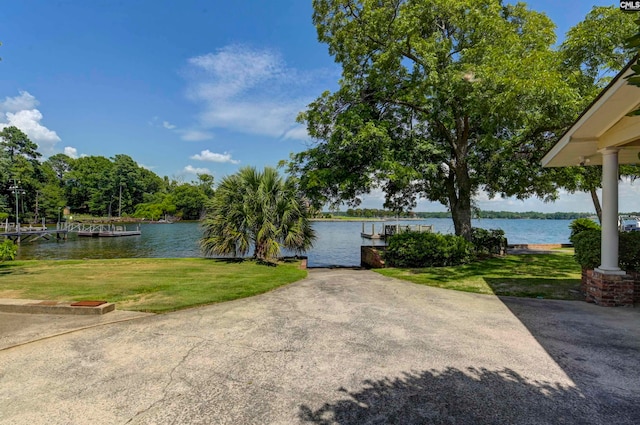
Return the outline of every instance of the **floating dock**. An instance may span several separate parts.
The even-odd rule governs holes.
[[[365,228],[365,224],[363,221],[362,226],[361,237],[366,239],[370,239],[375,240],[384,239],[384,234],[382,234],[376,231],[376,228],[375,223],[371,223],[371,233],[366,233]],[[382,227],[384,228],[384,224]]]
[[[134,236],[141,235],[141,231],[139,229],[135,230],[127,230],[122,226],[114,226],[114,229],[109,231],[99,232],[98,237],[113,237]]]
[[[66,229],[70,232],[75,232],[80,237],[112,237],[135,236],[142,235],[138,224],[136,230],[128,230],[124,225],[102,224],[68,223]]]
[[[380,231],[376,228],[375,223],[371,223],[371,233],[367,233],[365,230],[365,223],[362,223],[361,237],[366,239],[379,240],[384,239],[397,233],[412,231],[414,232],[429,233],[433,233],[433,225],[411,225],[389,224],[382,224]]]

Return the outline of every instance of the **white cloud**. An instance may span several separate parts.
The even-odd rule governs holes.
[[[212,134],[206,131],[196,130],[177,130],[178,133],[181,134],[181,139],[185,141],[202,141],[209,140],[213,138]]]
[[[55,131],[50,130],[41,124],[43,117],[42,113],[35,108],[39,103],[35,97],[26,91],[20,91],[18,96],[14,97],[6,97],[0,104],[0,130],[10,126],[15,126],[25,133],[31,140],[38,145],[40,153],[47,155],[54,153],[54,146],[61,140]]]
[[[640,180],[632,181],[628,178],[624,177],[619,185],[619,211],[624,212],[640,212]]]
[[[10,112],[5,113],[6,123],[0,122],[0,130],[10,126],[15,126],[25,133],[31,140],[39,146],[39,151],[45,155],[49,155],[53,153],[55,144],[62,140],[55,132],[40,124],[43,117],[40,111],[35,108],[30,110],[21,110],[14,113]]]
[[[171,130],[176,129],[176,125],[174,125],[170,123],[167,121],[163,121],[162,125],[163,125],[164,128]]]
[[[4,101],[0,102],[0,112],[18,112],[24,110],[29,110],[34,109],[39,103],[35,97],[29,93],[25,91],[20,91],[18,96],[12,98],[7,96]]]
[[[64,148],[64,154],[72,158],[78,158],[78,154],[77,149],[73,147],[68,146]]]
[[[190,174],[195,174],[193,175],[200,174],[211,174],[211,171],[207,168],[197,168],[190,165],[187,165],[183,170],[185,173]]]
[[[238,45],[231,45],[205,55],[194,57],[188,60],[188,85],[187,92],[190,99],[203,105],[203,109],[199,116],[199,124],[204,129],[222,128],[247,134],[263,135],[272,137],[308,140],[308,135],[295,121],[296,117],[312,99],[316,97],[328,83],[327,73],[315,72],[303,73],[287,66],[278,53],[268,50],[260,50]],[[335,76],[331,75],[332,82]]]
[[[285,132],[284,138],[287,139],[303,140],[307,140],[311,139],[305,127],[301,125],[298,126],[293,128],[286,133]]]
[[[205,73],[212,77],[212,80],[205,80],[199,87],[207,98],[213,98],[224,99],[234,96],[268,80],[272,80],[278,76],[286,73],[286,69],[278,54],[267,50],[253,50],[247,47],[236,45],[231,45],[218,50],[215,54],[211,53],[189,59],[188,63],[196,69]]]
[[[190,157],[192,159],[202,161],[206,161],[220,163],[226,163],[237,164],[241,161],[233,160],[231,154],[226,152],[222,154],[212,152],[208,150],[204,150],[199,154],[197,154]]]

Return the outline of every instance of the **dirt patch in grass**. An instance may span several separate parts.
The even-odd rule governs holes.
[[[4,298],[13,299],[21,298],[22,296],[23,291],[21,290],[0,290],[0,298]]]

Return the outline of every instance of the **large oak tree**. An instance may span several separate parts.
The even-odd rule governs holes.
[[[560,57],[552,47],[555,42],[554,24],[543,14],[528,10],[524,4],[506,5],[498,0],[314,0],[314,20],[320,40],[328,45],[330,53],[343,68],[338,91],[324,93],[299,117],[316,143],[305,151],[292,156],[290,170],[299,175],[306,194],[317,202],[358,204],[358,197],[379,186],[386,194],[386,207],[397,209],[414,207],[417,197],[441,202],[451,210],[456,234],[470,237],[473,199],[480,189],[494,195],[549,198],[554,196],[554,170],[544,171],[538,166],[539,160],[567,123],[567,117],[576,115],[581,101],[561,73]]]

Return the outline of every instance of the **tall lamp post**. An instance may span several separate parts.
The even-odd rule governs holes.
[[[16,199],[15,203],[16,211],[16,230],[19,230],[19,212],[18,208],[19,200],[19,195],[25,194],[25,190],[19,187],[20,181],[13,179],[13,183],[9,188],[10,192],[15,194],[15,199]]]

